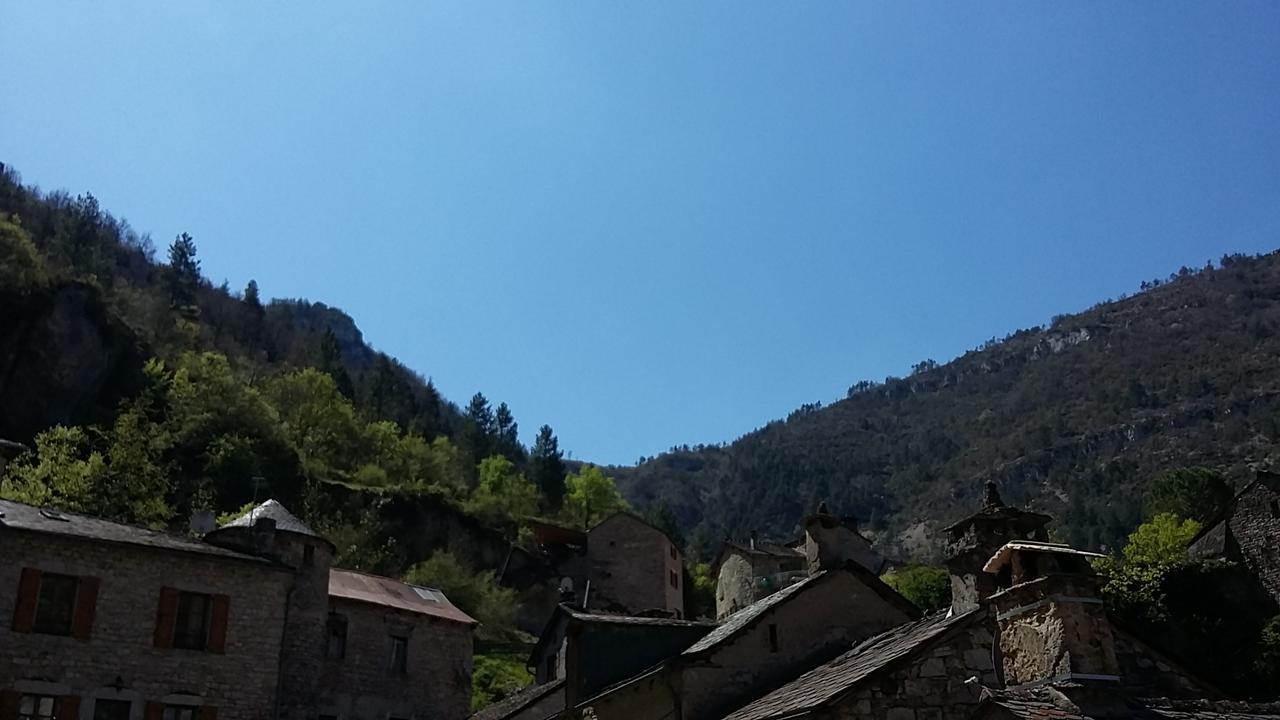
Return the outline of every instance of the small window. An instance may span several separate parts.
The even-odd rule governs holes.
[[[328,617],[327,626],[326,658],[334,660],[344,659],[348,624],[346,617],[332,612]]]
[[[545,669],[546,675],[545,682],[549,682],[555,680],[557,675],[557,657],[553,655],[545,659]]]
[[[768,625],[770,653],[777,653],[779,648],[778,637],[778,631],[776,623]]]
[[[338,716],[329,714],[319,714],[317,720],[338,720]]]
[[[314,546],[310,544],[305,544],[303,551],[303,565],[310,568],[314,563]]]
[[[389,661],[389,668],[390,672],[398,674],[404,674],[407,670],[407,637],[391,636],[391,651]]]
[[[1272,500],[1270,503],[1271,514],[1273,518],[1280,518],[1280,501]]]
[[[676,547],[673,543],[669,549],[670,556],[672,560],[678,559],[678,552]]]
[[[197,716],[198,707],[186,705],[166,705],[163,711],[162,720],[195,720]]]
[[[129,720],[131,712],[131,702],[126,700],[106,699],[96,699],[94,703],[93,716],[93,720]]]
[[[670,585],[674,588],[679,589],[679,574],[674,571],[669,571],[669,579]]]
[[[56,635],[70,635],[71,631],[77,592],[79,581],[77,577],[50,573],[43,573],[40,577],[40,585],[35,617],[32,628],[35,632]]]
[[[193,650],[206,650],[208,643],[211,597],[207,594],[188,592],[179,592],[173,646],[177,648]],[[176,718],[173,720],[189,720],[186,718]],[[166,716],[165,720],[171,720]]]
[[[20,699],[18,716],[19,720],[55,720],[56,699],[52,696],[23,694]]]

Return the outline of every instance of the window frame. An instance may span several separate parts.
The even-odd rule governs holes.
[[[212,617],[213,595],[207,593],[179,590],[175,609],[172,648],[195,651],[209,651]],[[199,628],[189,627],[193,612],[189,604],[198,600],[203,604],[203,610],[200,615]]]
[[[345,659],[349,629],[349,622],[346,616],[339,613],[330,612],[326,622],[326,635],[325,656],[326,660],[336,661]],[[334,649],[335,629],[341,627],[340,639],[336,655]]]
[[[125,709],[124,717],[127,719],[132,717],[133,701],[128,699],[100,697],[92,698],[93,705],[89,716],[95,720],[99,720],[98,714],[100,706],[113,705],[117,704]]]
[[[201,705],[194,705],[179,703],[165,703],[161,713],[161,720],[198,720],[201,709]],[[183,713],[189,713],[189,716],[184,717]]]
[[[17,720],[57,720],[59,697],[40,693],[22,693],[19,697],[18,707],[16,716]],[[23,702],[32,698],[32,711],[28,713],[23,713]],[[40,713],[40,706],[46,699],[49,704],[49,714]]]
[[[39,586],[37,591],[36,604],[32,619],[31,631],[35,633],[60,636],[72,636],[75,625],[75,617],[81,582],[81,577],[57,573],[41,572]],[[65,599],[68,604],[65,610],[65,617],[49,617],[51,599],[46,595],[46,590],[65,583],[71,587],[69,597]],[[59,607],[58,612],[64,612]]]
[[[388,658],[388,672],[393,675],[407,675],[408,638],[401,635],[390,635],[390,652]]]

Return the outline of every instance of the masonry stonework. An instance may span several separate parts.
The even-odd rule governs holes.
[[[80,697],[80,720],[92,719],[94,698],[131,702],[131,720],[143,720],[146,702],[214,707],[220,720],[265,720],[273,716],[289,572],[268,563],[212,557],[155,549],[118,546],[54,536],[7,532],[0,536],[0,614],[0,688],[13,688],[22,693]],[[91,633],[87,640],[36,633],[14,632],[12,624],[22,568],[98,579],[99,585]],[[226,643],[224,653],[155,647],[155,630],[162,587],[229,597]]]

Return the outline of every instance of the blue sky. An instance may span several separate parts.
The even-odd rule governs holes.
[[[183,230],[195,235],[206,276],[239,287],[255,277],[266,296],[318,299],[351,313],[371,343],[433,379],[449,398],[463,403],[477,390],[512,407],[526,439],[549,422],[576,458],[625,464],[678,443],[725,442],[807,402],[835,400],[856,380],[904,373],[920,358],[945,360],[987,339],[1137,288],[1139,282],[1231,252],[1271,251],[1280,234],[1280,3],[1190,3],[467,2],[455,3],[101,3],[7,2],[0,4],[0,157],[41,188],[88,192],[162,246]]]

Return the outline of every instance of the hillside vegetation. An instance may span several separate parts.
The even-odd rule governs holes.
[[[1006,499],[1053,514],[1058,537],[1089,548],[1118,548],[1142,518],[1145,487],[1160,471],[1185,466],[1221,467],[1240,478],[1251,463],[1269,463],[1280,432],[1280,254],[1259,257],[1227,256],[1198,270],[1184,268],[1167,280],[1144,283],[1139,293],[991,341],[944,365],[925,359],[906,377],[856,383],[845,398],[828,406],[810,405],[722,447],[678,448],[631,468],[612,468],[625,494],[639,506],[666,497],[680,522],[704,550],[724,536],[743,536],[752,529],[782,538],[797,531],[800,518],[824,498],[839,511],[856,515],[885,552],[903,559],[937,559],[937,529],[977,506],[982,480],[996,478]]]

